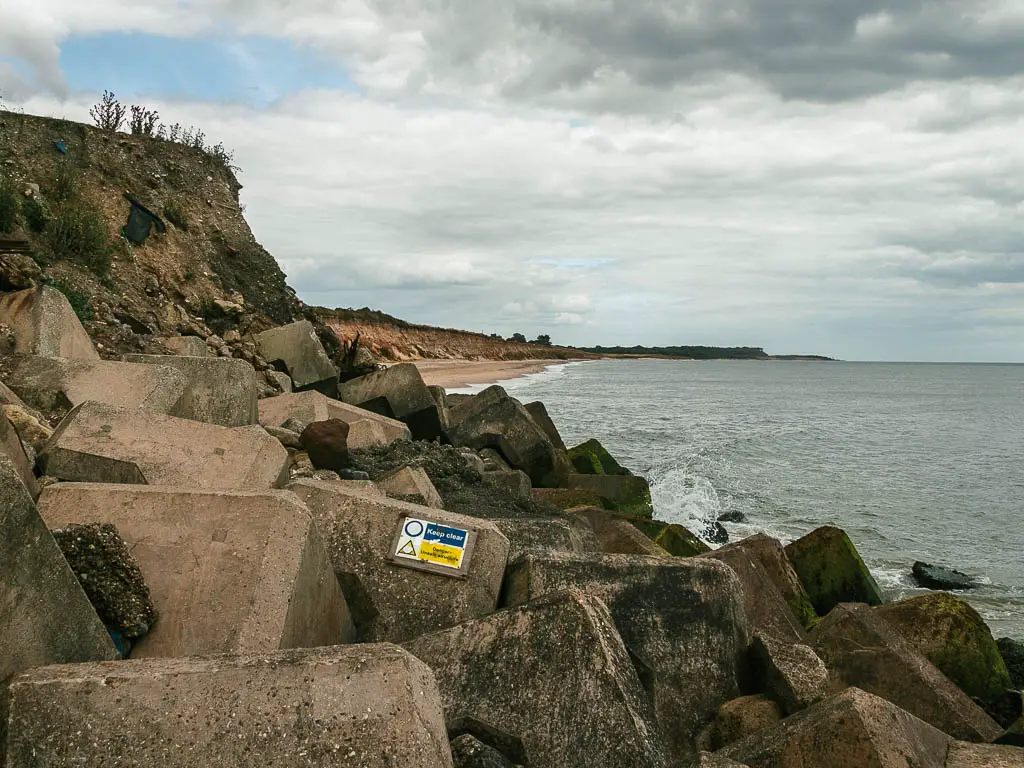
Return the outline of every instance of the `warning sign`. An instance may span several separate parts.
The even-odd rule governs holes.
[[[392,560],[399,564],[405,564],[411,567],[424,566],[424,570],[463,572],[468,564],[472,529],[458,528],[429,520],[414,518],[402,518],[393,550]]]

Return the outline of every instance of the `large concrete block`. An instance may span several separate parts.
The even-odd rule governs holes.
[[[84,765],[147,768],[155,766],[215,766],[219,768],[345,766],[375,768],[451,768],[452,764],[437,686],[429,668],[406,652],[391,645],[362,645],[231,657],[168,659],[45,667],[20,677],[11,689],[11,736],[7,752],[7,768]]]
[[[947,735],[887,701],[855,688],[851,688],[792,716],[725,749],[718,754],[754,768],[943,768],[951,740]]]
[[[587,474],[569,474],[566,482],[569,489],[594,493],[616,510],[631,515],[650,517],[654,514],[649,485],[646,479],[642,477],[629,475]]]
[[[133,647],[132,658],[260,652],[285,648],[351,643],[355,634],[346,604],[326,554],[323,542],[306,508],[291,494],[282,491],[259,493],[205,492],[181,488],[60,483],[47,487],[39,500],[40,513],[51,530],[78,523],[113,523],[137,560],[160,618],[150,632]]]
[[[338,371],[327,355],[311,323],[306,320],[271,329],[257,335],[253,338],[260,356],[272,364],[281,363],[291,377],[296,390],[313,389],[332,396],[338,391]]]
[[[6,723],[3,687],[11,675],[32,667],[57,663],[115,659],[119,656],[107,632],[36,509],[13,464],[5,455],[0,454],[0,750],[2,750]]]
[[[566,447],[564,442],[560,435],[543,402],[539,401],[528,403],[524,406],[537,425],[541,428],[551,441],[555,448],[559,450],[565,451]]]
[[[421,440],[431,440],[443,436],[446,425],[444,413],[424,383],[418,369],[412,364],[399,364],[343,383],[338,388],[339,398],[345,402],[403,422],[408,425],[414,439]]]
[[[398,642],[491,613],[496,607],[509,550],[509,542],[492,522],[390,499],[353,493],[340,484],[301,478],[288,487],[309,507],[324,537],[331,562],[340,579],[356,624],[365,640]],[[394,564],[390,559],[399,522],[406,517],[428,520],[457,527],[475,529],[473,549],[468,571],[462,579],[416,570]]]
[[[16,429],[6,415],[0,413],[0,451],[8,458],[15,469],[19,478],[33,499],[39,496],[40,487],[34,474],[32,464],[27,455],[21,439]]]
[[[832,673],[846,683],[886,699],[955,738],[967,741],[990,742],[1001,734],[1002,728],[952,682],[880,617],[863,604],[840,604],[811,631],[812,645]]]
[[[880,606],[884,601],[883,594],[849,537],[843,530],[832,526],[822,526],[787,546],[785,550],[818,615],[825,616],[835,605],[845,602],[861,602]]]
[[[410,641],[405,647],[435,670],[448,724],[470,717],[521,738],[530,768],[625,768],[666,766],[667,760],[649,702],[626,649],[604,604],[596,597],[575,590],[550,595],[529,604]]]
[[[47,444],[41,456],[48,475],[66,481],[188,486],[205,490],[264,489],[280,485],[287,480],[288,455],[285,448],[259,426],[227,428],[135,409],[119,408],[90,401],[78,406],[66,416]]]
[[[68,301],[60,291],[48,286],[41,286],[37,288],[0,295],[0,322],[5,323],[11,327],[15,336],[15,353],[51,357],[99,360],[99,355]]]
[[[781,542],[764,534],[757,534],[719,548],[719,552],[726,550],[742,550],[758,561],[771,581],[787,603],[802,626],[807,629],[816,622],[817,617],[810,599],[790,561]]]
[[[603,552],[607,554],[637,554],[657,556],[669,556],[668,552],[657,544],[642,531],[617,513],[595,507],[586,507],[574,510],[570,514],[586,521],[593,529]]]
[[[570,517],[533,518],[529,517],[494,518],[494,523],[510,541],[510,560],[529,550],[596,553],[601,551],[600,544],[590,526]]]
[[[216,357],[149,355],[129,354],[124,356],[125,360],[132,363],[172,367],[186,378],[187,385],[182,397],[170,414],[183,418],[227,427],[244,426],[258,423],[257,390],[254,368],[244,360]]]
[[[93,401],[129,408],[140,408],[166,414],[173,412],[185,393],[189,381],[185,376],[169,367],[154,367],[114,361],[94,360],[78,360],[30,356],[5,358],[0,361],[7,384],[30,406],[46,412],[56,411],[64,412],[87,401]]]
[[[792,714],[828,697],[833,690],[827,667],[809,645],[783,642],[769,635],[756,634],[751,644],[752,664],[754,675],[763,690],[774,700],[778,702],[786,714]]]
[[[359,421],[369,420],[381,427],[386,445],[398,440],[411,440],[411,434],[408,426],[401,422],[326,396],[319,392],[307,391],[306,392],[288,393],[258,401],[259,423],[264,425],[278,427],[290,419],[295,419],[305,424],[332,419],[343,421],[351,425]]]
[[[406,466],[392,472],[377,481],[377,485],[389,496],[432,508],[443,509],[443,501],[424,469],[419,466]]]
[[[1024,768],[1024,749],[1012,746],[992,745],[984,745],[961,742],[953,742],[948,753],[945,768]]]
[[[546,594],[574,587],[601,598],[607,605],[629,652],[645,667],[659,725],[672,753],[679,758],[695,753],[695,738],[701,726],[713,717],[723,703],[738,696],[741,671],[748,640],[740,586],[734,573],[723,564],[712,560],[622,555],[594,555],[574,553],[525,553],[509,565],[506,588],[508,605],[521,605]]]
[[[165,346],[174,351],[177,355],[184,356],[207,357],[209,353],[207,345],[204,339],[194,336],[176,336],[160,339],[161,343]]]

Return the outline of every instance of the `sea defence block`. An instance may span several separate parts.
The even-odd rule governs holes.
[[[205,492],[181,488],[94,484],[60,483],[47,487],[39,500],[40,513],[51,530],[77,523],[111,523],[128,545],[143,574],[160,619],[132,650],[132,657],[172,657],[226,653],[246,653],[352,642],[355,634],[341,590],[328,561],[323,542],[306,508],[291,494],[281,491],[258,493]]]
[[[808,628],[816,622],[817,618],[814,608],[806,591],[791,563],[781,542],[764,534],[757,534],[719,548],[717,552],[739,550],[747,553],[763,567],[765,573],[790,607],[793,613],[804,628]]]
[[[643,477],[628,475],[588,474],[569,474],[567,481],[568,489],[585,491],[595,494],[616,510],[627,514],[648,517],[654,514],[648,481]]]
[[[78,406],[66,416],[46,445],[41,457],[48,475],[65,481],[189,486],[205,490],[267,489],[287,481],[287,449],[258,426],[227,428],[135,409],[121,408],[90,401]]]
[[[419,440],[430,440],[443,436],[446,425],[445,414],[423,381],[418,369],[412,364],[398,364],[343,383],[338,388],[339,399],[347,403],[401,421],[408,425],[413,438]]]
[[[778,768],[793,768],[855,766],[859,768],[943,768],[951,740],[946,734],[887,701],[855,688],[849,689],[722,750],[719,754],[745,765]]]
[[[539,401],[524,404],[525,408],[537,425],[541,428],[551,441],[554,447],[558,450],[565,451],[566,447],[563,440],[560,435],[543,402]]]
[[[158,367],[113,361],[68,359],[25,356],[3,358],[0,362],[7,384],[30,406],[46,412],[68,410],[87,401],[92,401],[130,408],[140,408],[166,414],[174,412],[186,391],[189,382],[185,376],[168,366]]]
[[[418,466],[405,466],[385,476],[377,481],[377,485],[389,496],[402,499],[413,503],[438,509],[443,509],[443,502],[439,494],[423,468]]]
[[[337,483],[300,478],[288,486],[309,508],[325,540],[329,557],[340,580],[356,624],[364,640],[399,642],[491,613],[496,607],[509,550],[509,542],[491,522],[386,498],[357,494]],[[399,523],[405,518],[426,520],[457,528],[472,528],[473,547],[467,572],[459,578],[408,568],[392,563]]]
[[[605,602],[629,652],[647,668],[658,723],[673,755],[680,757],[695,753],[695,737],[702,725],[712,718],[723,703],[738,696],[741,669],[748,639],[739,582],[733,572],[723,564],[712,560],[624,555],[601,555],[549,552],[527,552],[509,564],[506,587],[508,605],[521,605],[549,593],[575,587]]]
[[[247,361],[220,357],[176,356],[128,354],[123,358],[131,363],[171,367],[184,376],[186,381],[185,391],[177,404],[169,413],[182,418],[228,427],[244,426],[257,423],[257,392],[254,368]]]
[[[332,396],[338,391],[338,372],[325,351],[312,324],[306,320],[268,330],[255,336],[254,341],[260,356],[272,364],[281,364],[289,374],[296,390],[313,389]]]
[[[983,745],[957,741],[951,744],[944,768],[1024,768],[1024,749],[1019,747],[998,745]]]
[[[351,425],[360,421],[369,420],[381,428],[385,445],[398,440],[411,440],[411,434],[408,426],[401,422],[329,397],[315,391],[306,391],[286,394],[261,400],[258,402],[259,422],[267,426],[279,427],[290,419],[295,419],[305,424],[332,419],[337,419]]]
[[[780,705],[785,714],[792,714],[828,697],[832,688],[827,667],[810,646],[802,644],[786,643],[768,635],[756,634],[751,644],[751,652],[753,673],[763,690]]]
[[[962,691],[880,617],[863,604],[841,604],[811,630],[811,644],[832,673],[848,685],[855,686],[886,699],[955,738],[966,741],[989,742],[999,737],[1003,729]]]
[[[650,704],[627,651],[602,600],[580,591],[574,590],[546,596],[527,605],[412,640],[404,646],[435,670],[448,723],[471,718],[519,738],[526,749],[526,763],[533,768],[635,768],[656,768],[668,764]]]
[[[570,514],[587,522],[593,529],[603,552],[607,554],[638,554],[658,556],[669,556],[668,552],[656,543],[645,533],[617,513],[595,507],[586,507],[573,510]]]
[[[208,357],[209,353],[207,345],[204,339],[194,336],[176,336],[160,339],[161,343],[165,346],[174,351],[176,355],[183,356]]]
[[[11,688],[11,727],[6,768],[83,765],[140,768],[167,765],[231,768],[359,765],[368,768],[451,768],[452,763],[437,685],[428,667],[405,651],[390,645],[362,645],[226,657],[167,659],[43,667],[20,677]]]
[[[494,518],[494,523],[510,541],[510,560],[529,550],[597,553],[601,551],[599,542],[590,527],[578,520],[566,517],[536,518],[528,517]]]
[[[65,296],[56,289],[45,285],[37,288],[0,295],[0,321],[10,326],[15,336],[15,353],[20,354],[75,359],[97,360],[101,358]]]
[[[16,471],[17,475],[32,498],[38,497],[40,489],[24,447],[16,429],[9,419],[4,414],[0,412],[0,452],[7,457]]]
[[[836,604],[860,602],[878,606],[884,602],[883,594],[849,537],[843,530],[832,526],[822,526],[787,546],[785,550],[818,615],[826,616]]]

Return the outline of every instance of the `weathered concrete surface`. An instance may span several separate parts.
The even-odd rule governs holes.
[[[140,566],[161,619],[134,648],[132,658],[260,652],[284,648],[350,643],[355,634],[342,593],[328,561],[322,540],[306,508],[287,492],[244,493],[205,492],[182,488],[62,483],[47,487],[40,499],[40,512],[50,529],[74,523],[97,522],[114,524]]]
[[[670,750],[678,758],[694,754],[696,733],[715,714],[721,704],[739,695],[739,678],[748,640],[739,584],[733,571],[714,560],[547,552],[527,552],[509,564],[505,595],[508,605],[521,605],[544,595],[574,587],[604,600],[632,657],[641,661],[650,680],[645,684],[653,698],[657,719]]]
[[[349,404],[404,422],[409,428],[414,439],[421,440],[431,440],[442,436],[447,425],[444,419],[445,415],[424,383],[417,367],[409,363],[390,366],[385,369],[342,383],[338,388],[339,399]]]
[[[603,602],[576,589],[543,597],[528,604],[409,641],[405,647],[435,670],[448,723],[470,716],[522,738],[530,768],[625,768],[666,766],[667,762],[650,705],[626,649]]]
[[[781,542],[764,534],[756,534],[722,547],[717,551],[736,549],[744,551],[757,560],[763,567],[765,572],[789,606],[797,619],[806,630],[816,622],[817,617],[810,599],[790,561]]]
[[[525,408],[535,422],[544,432],[557,450],[566,451],[566,447],[564,442],[560,435],[543,402],[539,401],[529,403],[525,404]]]
[[[833,674],[845,682],[888,700],[957,739],[986,742],[994,740],[1002,731],[1000,726],[880,617],[864,604],[841,604],[811,630],[811,645]]]
[[[873,605],[884,603],[884,596],[847,534],[840,529],[824,525],[787,546],[785,550],[818,615],[825,616],[835,605],[845,602],[861,602]]]
[[[627,475],[631,474],[628,470],[621,466],[597,439],[592,438],[568,450],[568,456],[578,474],[594,474]]]
[[[324,350],[311,323],[306,320],[268,330],[255,336],[253,340],[261,357],[272,364],[280,362],[291,376],[295,390],[313,389],[333,397],[338,390],[338,372]]]
[[[508,539],[511,545],[509,560],[528,550],[536,550],[597,553],[601,552],[600,545],[590,526],[569,518],[540,518],[512,517],[491,520]]]
[[[443,502],[439,494],[423,468],[419,466],[407,466],[399,469],[378,480],[377,485],[389,496],[423,506],[439,509],[443,509]]]
[[[218,490],[270,488],[287,481],[287,450],[258,426],[227,428],[135,409],[115,407],[90,401],[82,404],[68,414],[48,442],[41,456],[47,475],[66,481],[190,486],[197,489]]]
[[[618,511],[627,514],[651,518],[653,510],[649,486],[645,478],[631,475],[591,475],[569,474],[566,482],[569,489],[586,491],[596,494]]]
[[[11,461],[0,453],[0,650],[0,751],[3,747],[6,720],[3,688],[10,675],[32,667],[57,663],[115,659],[119,656],[107,632],[45,525]]]
[[[755,768],[943,768],[951,739],[945,734],[885,700],[851,687],[842,693],[792,716],[723,750],[718,754]]]
[[[330,561],[340,580],[356,624],[363,640],[398,642],[491,613],[496,607],[509,550],[509,542],[492,522],[390,499],[358,494],[336,483],[300,478],[288,486],[310,509],[325,540]],[[398,524],[403,517],[433,520],[445,524],[478,529],[467,578],[454,578],[395,565],[388,558]]]
[[[286,768],[353,765],[375,768],[451,768],[452,764],[437,685],[428,667],[404,651],[389,645],[362,645],[231,657],[145,660],[120,663],[46,667],[22,676],[12,687],[11,730],[7,768],[78,765],[147,768],[166,765],[235,768],[262,766]]]
[[[53,287],[41,286],[37,288],[0,295],[0,322],[8,324],[14,332],[16,342],[14,352],[20,354],[75,359],[99,360],[99,355],[64,295]]]
[[[477,450],[488,448],[496,449],[512,468],[522,470],[528,474],[534,486],[551,488],[561,486],[571,467],[564,452],[556,449],[546,434],[535,422],[523,405],[508,395],[502,387],[494,385],[477,394],[474,398],[451,409],[447,434],[452,444]]]
[[[260,423],[269,426],[281,426],[290,419],[296,419],[304,424],[331,419],[337,419],[350,424],[369,419],[381,427],[386,444],[399,440],[411,440],[411,434],[408,426],[400,421],[327,397],[316,391],[307,391],[287,394],[261,400],[258,405]]]
[[[604,553],[609,554],[637,554],[668,557],[668,552],[657,544],[643,532],[617,513],[595,507],[587,507],[573,511],[569,514],[585,519],[592,527]]]
[[[755,733],[778,723],[783,716],[778,703],[761,694],[755,694],[736,698],[724,703],[719,709],[711,723],[703,729],[699,739],[702,749],[717,751]]]
[[[204,339],[194,336],[177,336],[160,339],[162,344],[181,356],[207,357],[209,353],[207,345]]]
[[[0,413],[0,452],[8,458],[15,469],[18,477],[30,495],[34,499],[38,497],[40,490],[38,482],[33,473],[32,465],[27,455],[23,444],[16,429],[6,416]]]
[[[29,356],[3,358],[0,362],[7,384],[30,406],[47,412],[56,411],[64,412],[87,401],[94,401],[123,407],[140,408],[166,414],[173,413],[188,388],[188,378],[169,366],[160,367],[105,360],[78,360]]]
[[[786,715],[792,714],[828,697],[832,692],[828,668],[809,645],[786,643],[768,635],[756,634],[751,644],[752,668],[753,675],[770,697],[779,703]]]
[[[970,696],[984,700],[998,695],[1011,687],[1009,674],[991,632],[980,615],[966,601],[949,593],[937,592],[886,604],[873,609],[909,643]]]
[[[523,501],[531,500],[532,483],[528,475],[521,470],[511,470],[509,471],[496,471],[484,472],[482,477],[485,482],[504,491],[514,498]]]
[[[19,401],[19,403],[6,403],[0,406],[0,410],[14,426],[24,445],[31,446],[38,453],[54,431],[44,416],[33,409],[27,407]]]
[[[515,764],[510,761],[498,750],[480,741],[471,734],[464,734],[454,738],[451,742],[452,755],[455,768],[516,768]]]
[[[127,362],[172,367],[185,377],[187,384],[184,394],[177,405],[170,413],[174,416],[227,427],[243,426],[257,423],[257,390],[254,368],[244,360],[216,357],[149,355],[129,354],[123,357]]]
[[[700,752],[694,760],[686,764],[686,768],[749,768],[718,753]]]
[[[563,510],[574,509],[580,507],[602,507],[606,505],[599,495],[593,492],[578,489],[558,488],[538,488],[534,487],[531,492],[532,497],[535,501],[547,503]]]
[[[1024,749],[1018,747],[994,745],[983,745],[957,741],[951,744],[944,768],[1024,768]]]

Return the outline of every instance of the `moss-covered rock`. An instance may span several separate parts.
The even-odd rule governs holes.
[[[789,545],[785,550],[818,615],[825,616],[837,603],[846,602],[879,605],[884,602],[883,594],[848,535],[841,529],[829,525],[815,530]]]
[[[630,475],[630,471],[622,467],[597,439],[590,439],[576,446],[568,451],[568,455],[578,473],[584,474]]]
[[[698,537],[683,526],[678,524],[671,524],[660,521],[633,516],[624,516],[628,521],[664,549],[673,555],[683,557],[691,557],[710,551],[710,547]]]
[[[593,492],[581,489],[557,488],[553,489],[545,488],[532,488],[531,495],[534,501],[549,504],[563,510],[567,510],[579,507],[589,507],[594,506],[608,509],[612,508],[612,504]]]
[[[599,495],[604,502],[601,506],[609,506],[619,512],[650,518],[654,515],[649,485],[644,477],[625,475],[612,475],[574,474],[568,476],[567,483],[569,489],[586,491]]]
[[[984,700],[1000,694],[1010,687],[1010,677],[995,640],[981,616],[965,600],[945,592],[934,593],[886,604],[875,609],[882,618],[899,632],[905,639],[970,696]]]

